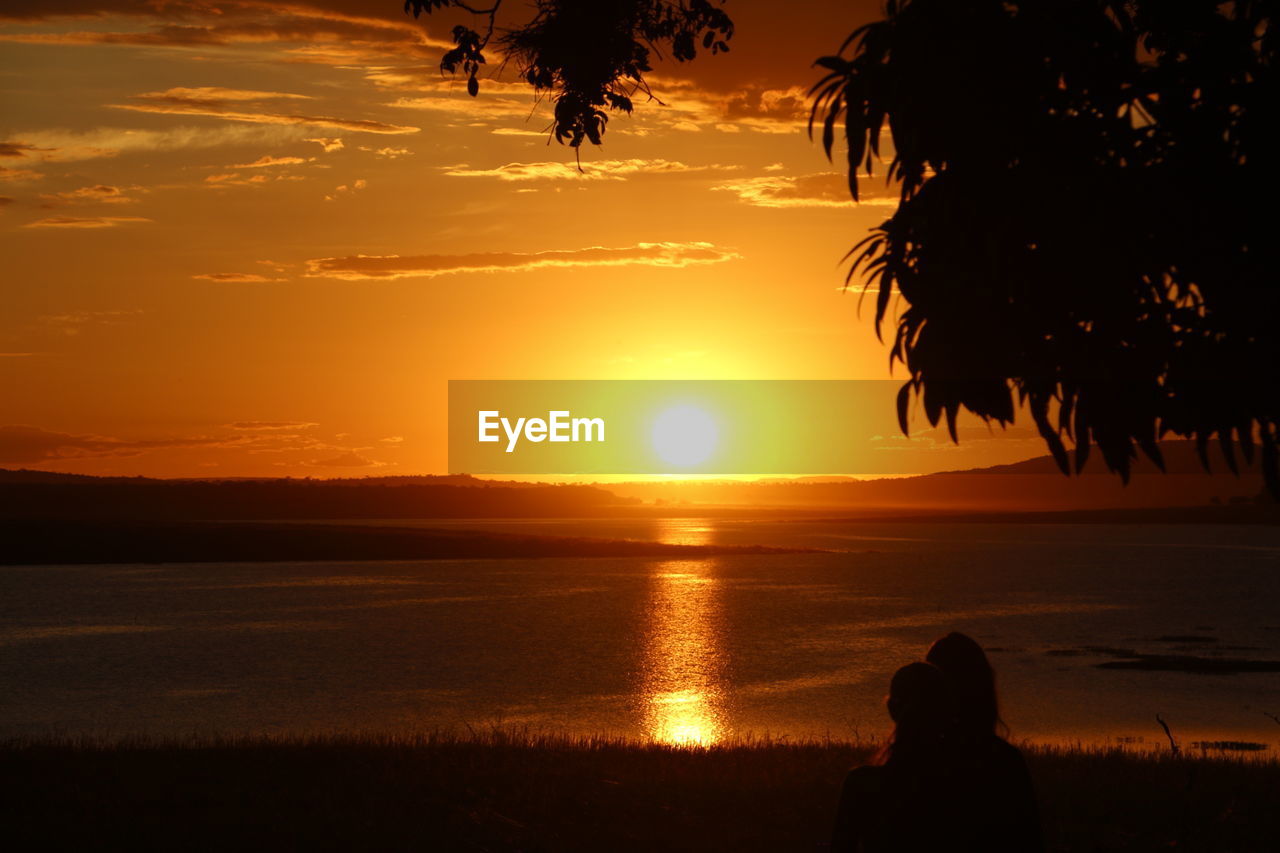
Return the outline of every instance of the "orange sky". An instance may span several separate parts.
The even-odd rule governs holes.
[[[843,252],[890,211],[886,192],[857,208],[845,201],[844,181],[803,133],[804,88],[816,78],[811,59],[832,50],[874,3],[787,3],[733,0],[727,6],[739,24],[732,53],[682,66],[660,65],[651,80],[667,106],[648,104],[611,122],[603,148],[583,151],[585,175],[574,170],[571,150],[546,141],[547,114],[521,86],[486,80],[477,101],[436,69],[448,22],[405,18],[398,2],[145,2],[13,0],[1,12],[0,237],[6,270],[0,329],[0,467],[175,476],[411,474],[445,470],[446,380],[493,378],[887,378],[887,349],[876,340],[868,317],[856,318],[857,293],[841,293]],[[1028,457],[1040,447],[1023,432],[1000,442],[973,442],[939,462],[939,468]]]

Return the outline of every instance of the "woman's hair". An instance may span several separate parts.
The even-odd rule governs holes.
[[[994,672],[981,646],[969,636],[955,631],[934,642],[926,654],[926,660],[940,670],[949,689],[954,716],[959,732],[967,736],[991,735],[1008,730],[1000,718]]]
[[[888,711],[895,724],[894,731],[878,759],[880,764],[889,765],[935,760],[951,719],[948,687],[942,672],[931,663],[914,662],[901,668],[893,675],[887,700]]]

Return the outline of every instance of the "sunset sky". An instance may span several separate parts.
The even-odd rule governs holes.
[[[838,2],[787,4],[734,0],[726,6],[739,26],[731,54],[657,66],[650,83],[667,106],[648,103],[610,123],[603,148],[583,148],[580,174],[570,149],[547,141],[548,113],[521,84],[485,79],[478,100],[437,70],[452,18],[412,20],[397,2],[9,0],[0,13],[0,238],[5,264],[0,334],[0,467],[169,476],[348,476],[444,472],[448,379],[888,379],[888,349],[874,338],[869,304],[858,320],[858,294],[841,292],[843,252],[893,209],[881,184],[859,208],[848,202],[843,178],[803,132],[812,58],[831,51],[878,4]],[[964,450],[948,452],[938,468],[1024,458],[1040,451],[1024,430],[995,443],[976,426]],[[916,446],[946,445],[930,432]]]

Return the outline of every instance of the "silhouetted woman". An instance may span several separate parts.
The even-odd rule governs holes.
[[[1000,736],[1008,731],[1000,717],[994,672],[981,646],[967,635],[953,632],[932,643],[925,659],[939,669],[945,680],[952,710],[951,729],[946,738],[952,758],[967,781],[963,797],[968,803],[959,803],[961,823],[966,833],[982,843],[977,849],[1001,853],[1039,853],[1043,848],[1035,791],[1021,752]]]
[[[852,769],[846,778],[841,794],[831,846],[831,851],[869,853],[888,851],[942,851],[954,849],[948,841],[952,829],[951,802],[957,779],[946,742],[953,720],[946,681],[941,671],[929,663],[913,663],[899,669],[892,678],[886,706],[895,726],[889,742],[873,764]]]

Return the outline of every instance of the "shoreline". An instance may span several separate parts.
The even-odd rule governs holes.
[[[816,549],[767,546],[687,545],[633,540],[502,533],[456,529],[442,529],[319,522],[154,521],[97,519],[89,520],[0,520],[0,539],[6,546],[0,553],[0,565],[142,564],[220,562],[313,562],[340,561],[645,557],[677,559],[732,555],[814,553]]]
[[[466,725],[400,731],[340,732],[195,732],[179,735],[68,733],[0,736],[0,757],[26,752],[101,753],[234,750],[387,749],[427,750],[453,748],[569,751],[701,755],[735,753],[832,751],[856,756],[870,762],[884,743],[881,737],[793,736],[751,732],[729,736],[708,744],[668,742],[609,732],[587,733],[502,724]],[[1221,747],[1185,739],[1175,731],[1178,748],[1175,753],[1161,734],[1139,742],[1127,737],[1114,740],[1008,738],[1009,742],[1029,756],[1054,757],[1087,755],[1115,757],[1143,762],[1217,762],[1273,765],[1280,774],[1280,749],[1272,750],[1269,744],[1220,740]]]
[[[710,518],[857,526],[879,524],[1249,525],[1266,526],[1280,525],[1280,507],[1253,505],[1023,512],[903,512],[891,509],[864,511],[826,507],[627,507],[610,514],[577,516],[425,517],[278,519],[173,519],[120,517],[0,518],[0,541],[7,543],[0,555],[0,565],[154,564],[158,563],[498,559],[614,557],[692,558],[733,555],[818,553],[823,549],[764,545],[691,545],[642,540],[499,532],[458,527],[461,522],[485,525],[506,521],[593,521],[647,518]],[[447,523],[447,527],[416,526],[433,521]]]

